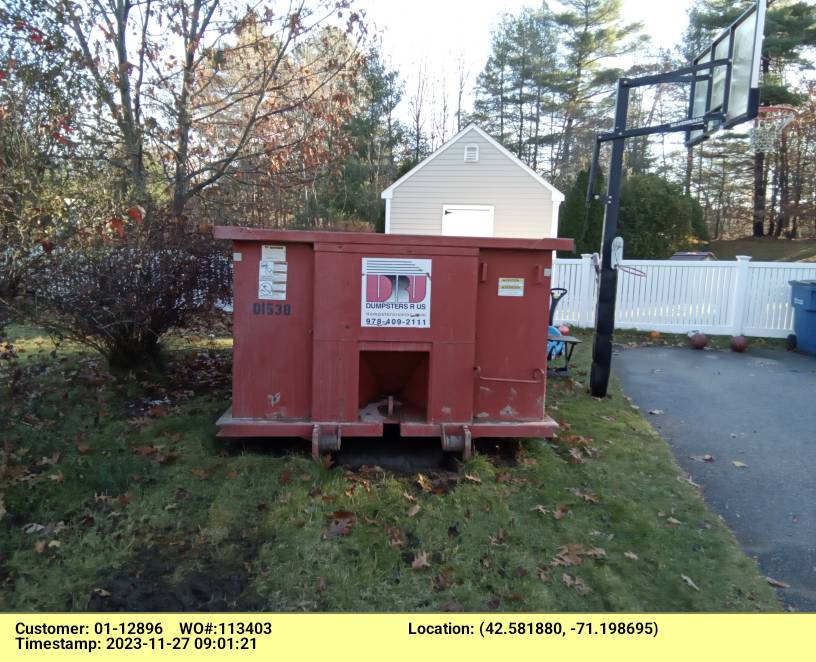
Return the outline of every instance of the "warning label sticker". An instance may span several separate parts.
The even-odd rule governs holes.
[[[259,277],[258,298],[268,300],[285,300],[287,289],[287,262],[281,262],[261,260],[259,263]]]
[[[430,328],[431,292],[431,279],[432,259],[373,258],[362,258],[361,313],[361,327],[401,327]]]
[[[507,297],[523,297],[524,293],[524,278],[498,278],[498,296]]]
[[[261,245],[261,261],[286,262],[286,247],[283,245]]]

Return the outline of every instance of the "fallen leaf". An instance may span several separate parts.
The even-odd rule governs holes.
[[[564,504],[556,504],[555,511],[554,509],[553,515],[556,520],[560,520],[571,511],[568,506]]]
[[[571,544],[567,545],[564,545],[558,548],[558,552],[549,565],[556,566],[574,566],[581,565],[583,561],[581,557],[584,552],[583,547],[579,544]]]
[[[491,559],[488,555],[484,555],[480,560],[481,564],[484,568],[490,568],[491,566]]]
[[[49,475],[49,479],[57,483],[63,483],[65,479],[62,473],[63,472],[57,472],[57,473]]]
[[[537,567],[536,571],[536,575],[539,580],[544,581],[549,581],[550,577],[550,571],[541,567]]]
[[[150,445],[143,446],[133,447],[133,453],[139,455],[145,456],[149,456],[154,454],[158,451],[154,446]]]
[[[465,479],[469,481],[477,484],[481,484],[482,480],[477,476],[470,474],[465,474]]]
[[[100,588],[94,588],[92,592],[101,597],[108,597],[111,595],[110,591]]]
[[[389,538],[388,542],[388,546],[392,548],[396,548],[400,547],[405,544],[405,540],[402,532],[398,527],[391,525],[386,525],[385,528],[388,534]]]
[[[732,464],[737,468],[746,468],[749,466],[748,465],[740,461],[732,461]]]
[[[544,506],[541,504],[539,504],[534,507],[530,510],[541,512],[540,513],[545,515],[549,514],[549,510]]]
[[[57,540],[51,540],[48,544],[48,548],[58,548],[61,546],[61,542]]]
[[[582,451],[578,448],[573,447],[569,449],[568,454],[568,458],[570,463],[579,464],[583,462],[583,456]]]
[[[428,560],[428,556],[427,552],[423,551],[419,551],[415,556],[411,564],[411,570],[420,570],[430,568],[430,564]]]
[[[498,484],[503,484],[511,482],[511,476],[509,472],[505,471],[501,471],[496,475],[495,482]]]
[[[415,504],[409,509],[407,513],[409,517],[413,517],[416,516],[421,509],[421,507],[419,504]]]
[[[39,554],[43,553],[43,552],[46,548],[46,544],[47,544],[45,540],[39,540],[35,543],[34,547],[34,551]]]
[[[330,453],[326,453],[321,456],[320,461],[324,469],[330,469],[334,463],[334,461]]]
[[[354,514],[349,511],[336,511],[332,514],[330,523],[326,530],[325,529],[321,537],[325,540],[336,538],[336,537],[348,535],[353,525],[355,518]]]
[[[666,521],[669,526],[674,527],[682,523],[674,517],[668,517]]]
[[[495,536],[490,536],[490,541],[493,546],[503,546],[506,542],[507,536],[505,530],[502,528],[500,528]]]
[[[448,567],[439,572],[437,575],[433,577],[431,584],[433,591],[440,591],[448,589],[453,585],[454,581],[452,568]]]
[[[430,492],[432,489],[432,484],[430,480],[425,475],[420,473],[417,476],[416,482],[424,492]]]
[[[627,551],[623,553],[625,557],[631,560],[637,561],[639,559],[638,555],[630,551]]]
[[[662,415],[664,412],[664,410],[658,409],[650,409],[648,413],[652,415]]]
[[[694,590],[698,591],[700,590],[699,588],[691,578],[684,574],[681,574],[681,577],[687,585],[694,589]]]
[[[585,595],[592,592],[592,589],[587,586],[580,578],[564,573],[562,575],[562,580],[567,587],[574,588],[579,595]]]
[[[772,578],[766,575],[766,579],[769,585],[778,588],[788,588],[791,586],[786,583]]]
[[[599,498],[595,494],[590,491],[583,491],[579,489],[572,489],[571,491],[575,496],[580,498],[588,503],[599,504]]]
[[[92,452],[92,448],[87,444],[83,443],[76,445],[77,451],[80,455],[86,455]]]
[[[202,480],[206,480],[210,478],[210,473],[206,470],[202,468],[194,468],[190,470],[191,474]]]
[[[405,490],[402,494],[403,497],[410,502],[415,502],[415,497],[406,491]]]
[[[605,549],[599,547],[595,547],[586,551],[586,555],[596,560],[604,560],[607,556]]]

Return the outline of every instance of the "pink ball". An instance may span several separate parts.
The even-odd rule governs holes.
[[[569,335],[570,331],[569,327],[565,325],[562,325],[558,327],[558,331],[563,335]]]

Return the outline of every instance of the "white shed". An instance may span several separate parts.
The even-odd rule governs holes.
[[[558,210],[564,195],[475,124],[470,124],[381,193],[386,203],[385,232],[391,234],[406,234],[535,238],[555,238],[558,233]]]

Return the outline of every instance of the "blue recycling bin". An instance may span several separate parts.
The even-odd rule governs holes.
[[[816,281],[810,281],[790,281],[791,291],[791,305],[794,311],[793,328],[796,339],[796,349],[816,356]]]

